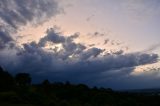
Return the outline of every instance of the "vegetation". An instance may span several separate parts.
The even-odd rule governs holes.
[[[70,82],[62,83],[51,83],[47,80],[45,80],[40,84],[31,84],[31,78],[29,74],[27,73],[20,73],[18,74],[14,77],[0,67],[0,106],[160,106],[160,96],[156,94],[155,95],[139,93],[134,93],[120,92],[112,91],[112,90],[108,88],[106,89],[93,87],[95,88],[90,88],[87,86],[83,84],[73,85],[75,84],[70,84]]]

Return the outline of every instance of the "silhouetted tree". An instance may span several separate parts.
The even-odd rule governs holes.
[[[2,73],[3,69],[0,65],[0,73],[1,71]]]
[[[12,75],[10,75],[6,70],[5,72],[1,66],[0,67],[0,91],[5,91],[12,90],[14,87],[15,82],[14,84],[14,77],[13,79]]]
[[[47,86],[45,85],[50,85],[49,79],[48,81],[47,79],[43,81],[42,84],[42,85]]]
[[[49,81],[49,79],[48,81],[47,79],[42,82],[43,91],[45,94],[49,94],[51,89],[51,85]]]
[[[15,77],[16,82],[18,86],[26,86],[31,84],[31,79],[30,74],[26,73],[18,73]]]
[[[68,81],[66,81],[65,84],[66,86],[70,86],[72,84]]]

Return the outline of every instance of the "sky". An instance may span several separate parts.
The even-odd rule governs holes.
[[[33,82],[36,83],[40,82],[45,79],[49,79],[51,82],[68,81],[75,84],[82,83],[92,86],[111,88],[116,90],[125,89],[136,89],[160,87],[160,64],[159,59],[160,41],[159,43],[160,35],[159,25],[160,9],[160,0],[11,0],[1,0],[0,3],[0,65],[14,75],[20,72],[25,72],[30,73],[33,77]]]

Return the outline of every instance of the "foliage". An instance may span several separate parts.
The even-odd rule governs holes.
[[[0,82],[1,86],[0,97],[0,106],[160,106],[160,96],[157,94],[150,94],[136,93],[118,92],[111,90],[113,89],[107,88],[96,88],[98,87],[91,88],[83,84],[74,85],[67,81],[66,83],[51,83],[47,80],[45,80],[40,84],[31,84],[31,78],[29,74],[27,73],[18,73],[14,79],[9,73],[5,71],[0,67]],[[11,85],[15,87],[10,88]]]
[[[22,86],[26,86],[31,84],[31,79],[30,74],[26,73],[18,73],[15,78],[17,85]]]
[[[6,71],[4,71],[0,66],[0,91],[6,91],[14,89],[15,82],[14,84],[14,78]]]

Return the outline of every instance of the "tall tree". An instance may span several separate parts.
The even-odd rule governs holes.
[[[14,79],[11,74],[10,75],[7,71],[3,71],[5,70],[0,66],[0,91],[5,91],[12,90],[14,87],[14,83],[15,85],[14,80]]]

